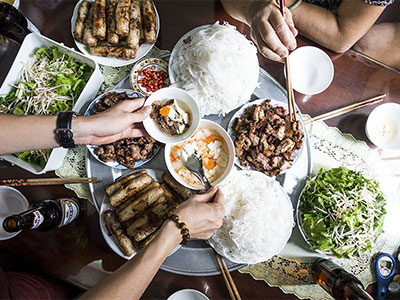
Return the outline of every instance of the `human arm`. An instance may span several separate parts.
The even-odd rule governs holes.
[[[142,136],[145,132],[140,122],[144,120],[150,113],[150,107],[142,107],[144,102],[143,97],[138,99],[126,100],[103,112],[92,116],[79,116],[72,119],[71,126],[73,133],[73,137],[76,144],[106,144],[124,138]],[[20,116],[9,114],[0,114],[0,141],[8,141],[0,143],[0,155],[7,154],[30,150],[51,149],[59,146],[55,133],[57,116]]]
[[[325,8],[304,2],[292,11],[294,22],[300,34],[335,52],[342,53],[351,48],[372,26],[386,7],[367,4],[362,0],[343,0],[338,9],[336,14]],[[286,0],[287,8],[294,4],[297,0]]]
[[[280,61],[288,55],[289,51],[296,49],[296,42],[295,38],[297,31],[294,26],[291,13],[288,9],[285,9],[285,13],[283,17],[275,0],[263,0],[259,1],[239,0],[221,0],[222,4],[229,15],[238,20],[248,25],[251,30],[251,37],[258,47],[259,51],[266,57],[272,60]]]
[[[154,240],[145,248],[106,279],[84,294],[80,299],[139,299],[157,272],[162,263],[171,252],[180,242],[182,238],[180,231],[174,221],[168,220],[164,224]],[[197,195],[186,201],[177,208],[175,212],[179,217],[188,227],[192,238],[207,239],[222,225],[222,220],[224,212],[224,201],[222,192],[218,189],[214,187],[206,193]]]

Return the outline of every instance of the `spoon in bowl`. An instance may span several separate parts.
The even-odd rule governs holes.
[[[184,165],[184,166],[198,178],[207,191],[208,190],[212,187],[208,179],[205,175],[203,165],[202,159],[201,157],[196,149],[190,149],[194,151],[188,151],[185,146],[182,150],[182,153],[181,158]]]

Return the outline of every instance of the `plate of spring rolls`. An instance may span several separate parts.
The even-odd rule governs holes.
[[[148,53],[155,43],[159,32],[160,25],[159,16],[152,0],[81,0],[76,4],[71,21],[71,29],[74,40],[79,50],[86,55],[90,57],[98,63],[109,66],[122,66],[134,63]]]
[[[139,251],[152,241],[167,218],[167,213],[177,207],[181,201],[187,200],[193,193],[193,192],[181,186],[177,186],[171,175],[162,171],[153,169],[143,169],[136,171],[127,173],[116,180],[104,189],[106,194],[100,208],[100,224],[102,233],[107,243],[113,251],[123,258],[130,259]],[[180,247],[177,247],[171,254],[176,251]]]

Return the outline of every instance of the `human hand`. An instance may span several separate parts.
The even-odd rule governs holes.
[[[206,239],[210,238],[215,231],[222,226],[222,221],[224,214],[224,197],[222,192],[219,188],[213,187],[211,189],[204,193],[196,195],[181,204],[175,211],[175,212],[186,225],[189,229],[191,238]]]
[[[142,122],[151,113],[151,108],[148,106],[143,107],[145,99],[143,98],[136,98],[138,99],[125,100],[120,102],[114,106],[100,113],[90,116],[72,118],[72,128],[74,136],[74,140],[76,144],[85,144],[98,145],[111,143],[120,139],[137,137],[146,135]]]
[[[283,59],[289,55],[289,51],[294,50],[297,46],[295,37],[298,33],[294,25],[292,15],[289,9],[284,8],[284,15],[283,17],[278,6],[274,0],[268,1],[255,1],[248,14],[247,18],[247,22],[251,29],[251,38],[256,44],[261,54],[267,58],[276,61],[283,61]]]

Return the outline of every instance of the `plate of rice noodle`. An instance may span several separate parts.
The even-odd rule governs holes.
[[[277,181],[260,172],[245,170],[232,171],[228,177],[219,185],[225,196],[225,209],[224,213],[223,224],[209,240],[209,244],[221,255],[236,263],[254,264],[265,261],[277,254],[284,248],[291,235],[294,224],[293,209],[292,203],[286,193]]]
[[[176,44],[170,56],[169,73],[171,83],[189,92],[197,101],[201,116],[213,114],[224,115],[248,102],[253,92],[258,85],[259,71],[259,65],[257,55],[257,48],[233,26],[227,23],[220,25],[218,22],[212,25],[206,25],[195,28],[184,35]]]

